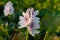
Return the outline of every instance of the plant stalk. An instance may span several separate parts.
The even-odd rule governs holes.
[[[28,40],[28,29],[26,32],[26,40]]]

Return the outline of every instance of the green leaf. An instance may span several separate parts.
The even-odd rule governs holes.
[[[50,32],[52,34],[54,34],[55,33],[57,29],[60,24],[60,16],[56,15],[49,14],[45,14],[43,18],[42,17],[41,25],[43,28],[44,30],[44,28]]]
[[[0,36],[5,39],[9,39],[9,36],[7,30],[3,29],[5,28],[0,27]]]
[[[10,22],[8,28],[10,30],[14,29],[16,24],[14,22]]]
[[[0,40],[4,40],[1,36],[0,39]]]

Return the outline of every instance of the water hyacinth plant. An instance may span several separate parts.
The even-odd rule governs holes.
[[[26,13],[24,12],[22,12],[23,16],[19,16],[19,21],[20,19],[19,23],[20,27],[17,28],[20,29],[26,27],[27,28],[26,35],[26,40],[28,40],[28,33],[32,35],[33,36],[35,36],[35,34],[39,34],[40,32],[41,31],[36,30],[40,28],[39,21],[40,23],[40,18],[36,17],[38,14],[38,10],[34,11],[34,9],[32,8],[28,8],[30,9],[27,9]],[[4,15],[8,17],[8,15],[12,15],[13,16],[12,14],[14,13],[13,3],[12,5],[11,1],[10,1],[5,5],[4,10]],[[10,22],[7,21],[6,23],[6,27],[7,26],[11,25]],[[10,27],[8,27],[9,32],[10,31]],[[12,27],[11,30],[15,28],[13,27]],[[13,22],[11,20],[12,24],[13,24]],[[8,23],[9,23],[9,24],[8,25]],[[12,25],[12,26],[13,26],[14,25]],[[13,38],[12,37],[12,39],[13,39]]]
[[[10,0],[5,6],[4,9],[4,14],[5,16],[13,14],[14,12],[13,4],[12,4]]]
[[[36,29],[39,29],[40,28],[39,23],[40,18],[36,17],[37,13],[38,15],[38,10],[34,11],[34,9],[33,8],[29,9],[31,8],[27,9],[26,13],[23,12],[22,14],[24,15],[19,17],[20,21],[19,20],[20,27],[17,28],[22,28],[27,27],[27,32],[29,32],[29,34],[32,34],[30,35],[35,36],[35,34],[39,34],[40,32]]]
[[[21,16],[19,17],[20,21],[19,20],[20,27],[18,28],[22,28],[27,27],[28,30],[31,35],[34,36],[34,35],[36,31],[36,34],[40,33],[36,30],[34,29],[39,29],[40,28],[39,23],[39,19],[41,19],[35,16],[38,14],[38,10],[34,12],[34,9],[32,7],[31,9],[27,9],[27,12],[25,14],[23,11],[23,16]],[[33,32],[33,33],[32,34],[32,32]]]
[[[12,1],[6,0],[0,0],[0,40],[60,40],[60,0],[10,0]]]

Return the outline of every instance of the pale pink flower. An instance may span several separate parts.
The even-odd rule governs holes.
[[[10,0],[5,6],[4,9],[4,15],[6,16],[10,14],[13,14],[14,12],[13,4],[12,4]]]
[[[37,13],[38,15],[38,10],[34,12],[34,9],[32,7],[31,9],[27,9],[26,13],[23,12],[23,16],[21,16],[19,17],[20,21],[19,20],[20,27],[18,28],[22,28],[27,27],[29,33],[33,36],[36,36],[34,35],[40,33],[38,32],[40,31],[36,30],[40,28],[39,23],[40,18],[36,17]]]

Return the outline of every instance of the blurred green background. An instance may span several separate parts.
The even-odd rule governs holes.
[[[4,5],[6,5],[6,4],[8,1],[11,1],[13,4],[15,10],[14,11],[15,11],[15,14],[17,14],[17,16],[14,18],[14,20],[12,19],[12,20],[9,20],[10,23],[11,25],[10,26],[13,25],[13,27],[16,26],[19,20],[18,18],[19,17],[19,12],[18,11],[26,11],[27,9],[32,7],[36,10],[38,9],[39,10],[39,14],[37,16],[42,19],[40,21],[41,21],[40,26],[42,27],[40,28],[40,34],[36,35],[36,37],[33,37],[31,35],[29,36],[29,40],[60,40],[60,0],[0,0],[0,19],[1,19],[0,21],[0,27],[3,22],[5,19],[3,20],[3,18],[1,19],[2,16],[3,15]],[[21,35],[22,33],[19,33],[16,35],[16,38],[13,39],[14,40],[18,39],[18,40],[22,40],[21,38],[23,37],[23,35]],[[3,31],[0,35],[4,32],[5,33],[8,34],[4,31],[5,29],[0,29],[0,32]],[[4,36],[0,37],[1,40],[3,40],[3,38],[2,38]],[[21,35],[21,37],[18,34],[20,34]],[[2,19],[3,21],[1,21]],[[12,20],[14,21],[12,22]],[[7,36],[7,38],[9,37]],[[25,40],[24,38],[23,40]],[[17,12],[18,12],[18,13]],[[21,13],[20,13],[21,14]],[[1,23],[2,22],[2,23]],[[10,30],[10,29],[9,29]],[[5,34],[4,34],[5,35]],[[18,35],[18,36],[17,36]],[[20,39],[19,39],[20,38]]]
[[[33,7],[34,9],[38,9],[41,13],[41,17],[43,13],[44,14],[47,12],[55,12],[53,13],[58,12],[60,11],[60,0],[0,0],[0,10],[1,12],[4,8],[4,5],[9,1],[11,1],[12,2],[15,9],[15,13],[18,9],[19,11],[19,8],[25,11],[28,7],[29,8]]]
[[[0,13],[2,13],[4,8],[4,5],[9,1],[11,1],[13,4],[15,11],[16,12],[20,9],[24,11],[26,11],[27,8],[29,8],[33,7],[35,10],[38,9],[40,13],[39,14],[40,17],[44,16],[45,13],[51,13],[55,14],[57,11],[59,14],[60,10],[60,0],[0,0]]]

